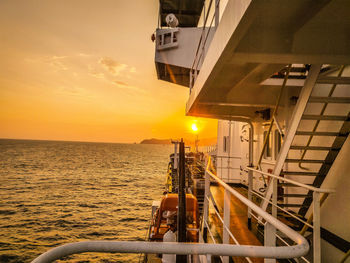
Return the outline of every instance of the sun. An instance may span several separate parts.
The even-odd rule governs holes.
[[[196,123],[193,123],[191,127],[192,129],[192,131],[197,132],[198,131],[198,127],[197,127]]]

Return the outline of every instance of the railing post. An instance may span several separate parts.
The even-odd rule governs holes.
[[[223,217],[224,225],[226,225],[227,228],[223,227],[223,244],[229,244],[230,242],[230,238],[228,230],[230,229],[230,198],[231,196],[228,190],[226,188],[224,191],[224,213]],[[228,256],[224,256],[223,259],[224,259],[223,263],[227,263],[229,262],[229,258]]]
[[[249,170],[248,173],[248,200],[251,201],[252,201],[252,197],[253,183],[253,171]],[[248,207],[248,214],[247,216],[248,220],[247,225],[248,223],[248,229],[251,230],[251,225],[252,227],[251,220],[251,215],[252,211],[250,207]],[[253,168],[254,167],[250,166],[251,167]]]
[[[277,186],[278,180],[276,178],[272,178],[273,189],[272,202],[273,206],[272,204],[272,216],[276,218],[277,218],[277,197],[278,199],[277,195],[278,193]]]
[[[207,228],[205,224],[205,222],[208,222],[209,206],[209,202],[208,200],[210,192],[210,177],[208,173],[206,171],[205,173],[205,185],[204,200],[203,219],[203,237],[204,243],[207,243]]]
[[[264,245],[267,246],[276,246],[276,228],[267,222],[265,225],[264,234]],[[277,218],[277,206],[276,208],[277,202],[277,182],[278,180],[274,178],[271,179],[273,180],[269,183],[272,184],[273,191],[272,198],[272,216],[276,218]],[[276,259],[273,259],[265,258],[263,263],[276,263]]]
[[[318,263],[322,262],[321,261],[321,247],[320,228],[320,193],[315,191],[313,193],[313,262]]]
[[[276,238],[275,234],[276,232],[276,228],[272,225],[269,223],[267,221],[264,227],[264,246],[276,247]],[[276,259],[269,258],[265,258],[264,261],[264,263],[276,263]]]

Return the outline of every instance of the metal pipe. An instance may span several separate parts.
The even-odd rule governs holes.
[[[324,193],[331,193],[335,192],[334,190],[330,189],[326,189],[318,188],[304,184],[300,183],[296,181],[279,176],[276,176],[272,174],[268,173],[266,173],[262,171],[248,167],[245,168],[248,170],[249,170],[274,178],[287,182],[291,183],[298,186],[302,187],[315,192]]]
[[[299,240],[299,245],[288,247],[269,247],[244,245],[240,246],[236,245],[216,244],[203,244],[187,243],[165,242],[124,241],[86,241],[66,244],[52,249],[48,251],[31,262],[34,263],[48,263],[66,256],[80,253],[91,252],[99,252],[104,253],[108,252],[115,253],[150,253],[161,254],[202,255],[241,256],[272,258],[292,258],[299,257],[306,254],[309,248],[306,239],[305,242]]]
[[[252,122],[251,123],[250,121],[246,123],[250,126],[249,135],[249,167],[253,168],[253,157],[254,144],[253,146],[254,140],[254,128]],[[248,171],[248,200],[252,201],[253,179],[253,173],[252,171]],[[248,220],[247,224],[249,229],[251,229],[251,210],[249,206],[247,210],[248,214],[247,215]]]
[[[178,213],[177,220],[178,240],[180,242],[186,242],[186,206],[185,173],[185,146],[182,138],[181,141],[179,145],[179,167],[178,172],[179,178],[178,201]],[[182,255],[177,255],[176,258],[176,262],[187,262],[187,257]]]

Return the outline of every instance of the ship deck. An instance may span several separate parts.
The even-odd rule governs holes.
[[[258,239],[253,232],[248,229],[247,224],[247,207],[243,203],[233,196],[231,194],[230,215],[230,229],[231,233],[235,236],[240,245],[251,245],[262,246],[261,242]],[[220,186],[211,186],[211,191],[218,207],[219,211],[223,211],[224,197],[224,188]],[[222,225],[220,221],[214,213],[211,213],[210,216],[214,223],[216,227],[216,232],[222,237]],[[248,261],[244,258],[240,257],[233,257],[234,263],[245,263]],[[249,258],[255,263],[261,263],[265,261],[261,258]],[[246,189],[238,187],[234,189],[245,195]],[[234,244],[233,240],[231,238],[229,243]]]

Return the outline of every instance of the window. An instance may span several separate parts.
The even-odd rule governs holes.
[[[275,159],[277,159],[277,157],[281,149],[282,137],[278,130],[276,129],[274,133],[274,137],[275,151]]]
[[[265,148],[264,154],[264,158],[266,159],[270,159],[272,155],[271,152],[271,137],[272,136],[268,135],[267,142],[267,144]],[[264,131],[263,141],[264,139],[265,141],[265,139],[267,135],[268,131]]]

